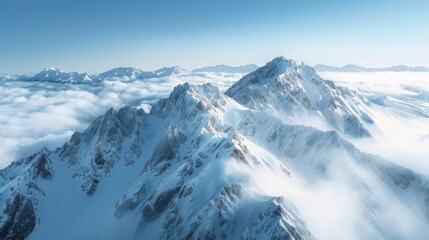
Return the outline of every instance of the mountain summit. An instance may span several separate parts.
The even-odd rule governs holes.
[[[172,75],[181,74],[187,73],[188,71],[184,69],[177,66],[172,66],[174,67],[166,67],[159,69],[155,71],[154,72],[155,75],[159,77],[163,77]]]
[[[255,71],[245,76],[231,87],[227,90],[226,94],[241,104],[249,108],[261,111],[264,111],[282,118],[300,123],[300,119],[305,118],[312,117],[324,122],[329,125],[334,129],[351,136],[357,137],[370,136],[369,131],[366,129],[365,124],[371,124],[372,120],[365,110],[365,106],[369,104],[369,101],[357,93],[345,88],[335,86],[333,82],[325,80],[319,77],[313,68],[301,62],[301,63],[281,57],[278,57]]]

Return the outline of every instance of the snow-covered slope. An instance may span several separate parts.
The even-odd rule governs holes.
[[[241,104],[252,109],[264,111],[282,118],[303,124],[307,119],[311,118],[330,126],[334,129],[351,136],[356,137],[369,136],[370,134],[365,126],[372,123],[371,118],[366,110],[366,106],[369,105],[369,101],[357,93],[346,88],[336,86],[333,82],[321,79],[316,73],[314,69],[305,64],[279,57],[270,62],[257,70],[245,76],[228,90],[226,94],[234,99]]]
[[[59,83],[82,84],[96,84],[100,82],[101,80],[97,76],[86,74],[88,73],[69,72],[65,72],[57,68],[47,68],[32,77],[31,77],[27,80],[31,81],[35,81],[46,82]]]
[[[274,79],[283,83],[293,80],[285,77],[267,77],[251,84],[243,84],[252,76],[265,76],[269,68],[264,67],[243,79],[232,88],[236,93],[248,92],[251,104],[243,105],[210,84],[196,85],[183,84],[176,87],[171,94],[154,105],[150,112],[126,107],[116,111],[112,109],[94,121],[88,129],[81,133],[75,133],[67,143],[53,152],[45,149],[27,158],[15,162],[0,172],[0,239],[152,239],[373,239],[424,239],[429,233],[429,191],[428,178],[359,150],[335,131],[322,131],[312,127],[296,124],[288,124],[278,113],[284,113],[284,105],[270,105],[270,110],[258,109],[256,99],[261,100],[261,106],[267,102],[251,95],[261,96],[256,84],[261,88]],[[303,65],[296,71],[304,76],[296,79],[295,86],[310,75],[318,90],[326,88],[324,80],[318,79]],[[290,75],[289,64],[294,62],[277,59]],[[309,98],[313,96],[309,82],[307,88],[299,88]],[[277,91],[277,95],[286,95],[289,91]],[[349,104],[349,98],[344,98],[344,104]]]

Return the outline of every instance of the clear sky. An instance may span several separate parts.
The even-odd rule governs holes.
[[[368,66],[381,66],[397,64],[420,65],[429,65],[429,0],[295,0],[213,0],[209,1],[197,0],[118,1],[114,0],[0,0],[0,73],[32,73],[47,67],[58,67],[68,71],[81,71],[98,72],[120,66],[132,66],[150,70],[166,66],[178,65],[188,69],[209,65],[220,64],[238,65],[252,63],[260,65],[279,55],[313,64],[343,65],[350,63]]]

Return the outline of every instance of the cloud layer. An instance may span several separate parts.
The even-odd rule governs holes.
[[[6,166],[12,161],[28,155],[46,146],[51,149],[61,145],[76,131],[82,131],[97,117],[103,114],[110,108],[119,108],[126,105],[143,108],[148,112],[152,104],[156,103],[159,99],[167,96],[176,85],[186,82],[193,84],[211,83],[225,90],[244,75],[243,74],[201,73],[192,73],[166,77],[132,81],[111,80],[105,81],[99,86],[76,85],[36,82],[23,82],[14,80],[12,76],[0,76],[0,169]],[[389,72],[365,73],[350,73],[324,72],[319,74],[324,78],[332,80],[338,85],[346,86],[359,91],[374,102],[374,108],[372,114],[377,126],[373,129],[375,141],[352,141],[362,150],[382,156],[399,164],[429,175],[429,166],[426,159],[429,154],[429,88],[427,82],[429,78],[429,73]]]
[[[225,90],[236,81],[241,78],[243,74],[226,74],[196,73],[184,75],[175,75],[163,78],[128,81],[112,80],[104,81],[101,86],[75,85],[57,83],[35,82],[27,82],[17,81],[9,77],[0,78],[0,168],[4,168],[13,161],[26,156],[46,146],[51,149],[59,146],[69,139],[72,133],[76,131],[82,131],[97,117],[103,114],[110,108],[119,108],[126,105],[143,108],[148,111],[151,105],[155,103],[161,98],[166,97],[176,85],[186,82],[197,84],[209,82]]]

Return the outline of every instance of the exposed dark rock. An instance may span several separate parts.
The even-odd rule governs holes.
[[[90,179],[90,184],[87,190],[86,189],[86,193],[89,197],[90,196],[96,191],[99,181],[99,180],[96,179],[92,179],[91,181]]]
[[[9,240],[22,240],[26,238],[33,230],[36,224],[36,217],[33,205],[30,199],[26,198],[20,194],[16,194],[10,198],[2,215],[0,219],[3,224],[0,228],[0,239]]]
[[[116,209],[114,214],[116,218],[120,218],[125,213],[129,212],[133,210],[139,205],[141,200],[144,198],[147,191],[148,186],[144,183],[143,183],[138,190],[132,194],[132,198],[128,198],[119,205],[120,206],[117,205]]]
[[[43,153],[38,160],[33,163],[35,170],[36,171],[34,176],[32,177],[35,178],[40,177],[44,179],[51,179],[53,175],[53,169],[52,169],[50,160],[48,158],[45,153]]]
[[[166,209],[176,193],[178,193],[180,189],[181,188],[177,187],[172,189],[171,189],[163,192],[158,196],[154,203],[154,209],[159,213],[161,213]]]
[[[148,162],[148,166],[153,167],[166,162],[164,161],[169,161],[175,158],[177,151],[181,144],[183,144],[187,140],[186,136],[178,127],[175,126],[168,128],[164,136],[157,146],[151,158]],[[158,171],[161,173],[165,171],[165,168]]]
[[[103,165],[106,161],[103,157],[103,155],[101,151],[99,150],[98,149],[94,159],[95,164],[99,165]]]

